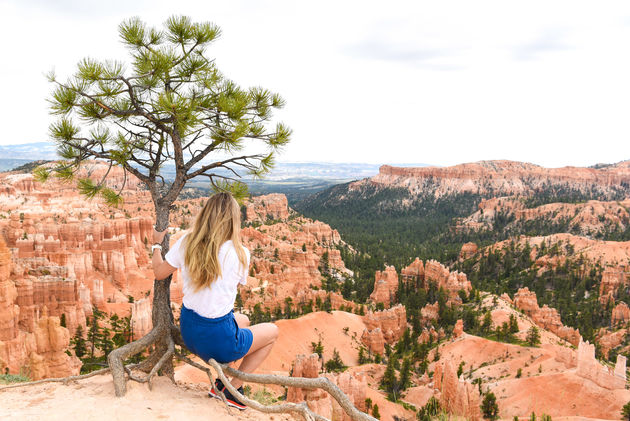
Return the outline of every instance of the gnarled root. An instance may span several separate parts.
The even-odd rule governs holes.
[[[156,326],[145,336],[137,340],[112,351],[108,356],[108,364],[112,374],[115,392],[116,396],[121,397],[126,393],[125,371],[123,361],[141,352],[156,342],[160,337],[161,330],[159,326]],[[131,375],[130,378],[135,379]]]
[[[13,388],[29,386],[45,383],[56,382],[60,382],[66,385],[70,382],[84,379],[109,372],[111,368],[107,367],[102,369],[90,372],[82,375],[70,376],[62,378],[50,378],[34,381],[0,386],[0,390],[3,390]],[[138,364],[131,364],[124,367],[125,370],[129,370]]]
[[[228,366],[217,363],[213,358],[208,361],[231,394],[248,406],[263,413],[299,413],[308,421],[329,421],[324,417],[311,411],[305,403],[288,403],[267,406],[244,396],[234,388],[225,376],[225,372],[244,381],[265,384],[274,384],[283,386],[313,389],[320,388],[326,391],[335,399],[350,418],[355,421],[376,421],[376,419],[358,410],[338,386],[325,377],[311,378],[290,377],[275,375],[265,375],[244,373]],[[195,362],[183,355],[176,354],[177,358],[189,364],[206,372],[213,383],[213,379],[209,368]]]

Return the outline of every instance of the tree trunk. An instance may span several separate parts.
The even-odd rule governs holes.
[[[170,302],[170,284],[173,277],[169,275],[166,279],[160,280],[155,279],[153,289],[154,293],[152,307],[152,325],[159,330],[159,338],[156,343],[156,348],[149,358],[142,364],[141,369],[146,372],[150,372],[167,351],[170,337],[170,327],[173,322],[173,317]],[[169,220],[169,207],[156,207],[156,231],[162,231],[168,228]],[[172,360],[171,358],[162,365],[161,372],[173,379],[174,374]],[[164,258],[170,247],[169,242],[170,235],[167,233],[162,243],[162,257]]]
[[[108,357],[108,362],[112,373],[116,396],[123,396],[126,392],[124,361],[128,358],[143,351],[154,344],[154,349],[150,356],[139,365],[138,369],[149,373],[143,381],[150,382],[152,376],[160,371],[174,381],[174,373],[172,357],[174,352],[173,327],[173,317],[170,305],[170,286],[172,275],[162,280],[154,280],[154,289],[152,313],[153,328],[148,334],[136,341],[125,345],[111,352]],[[168,227],[170,206],[156,203],[156,231],[162,231]],[[169,237],[167,233],[162,243],[162,256],[164,257],[169,249]]]

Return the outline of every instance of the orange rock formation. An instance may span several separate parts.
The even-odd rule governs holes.
[[[627,324],[630,319],[630,309],[626,303],[622,301],[617,304],[614,308],[612,313],[611,320],[612,325],[614,326],[618,324]]]
[[[496,216],[500,214],[513,216],[514,220],[504,228],[509,229],[521,222],[539,219],[545,219],[557,223],[566,224],[571,231],[583,235],[604,232],[612,226],[624,231],[630,223],[630,215],[628,211],[630,207],[630,198],[623,201],[607,201],[591,200],[584,203],[551,203],[532,208],[528,208],[521,197],[500,197],[483,200],[478,206],[478,210],[468,217],[461,219],[455,228],[459,231],[470,231],[489,230],[493,229]]]
[[[414,287],[428,289],[431,282],[434,283],[438,289],[443,288],[449,295],[449,303],[461,304],[461,300],[459,296],[459,291],[462,290],[468,294],[472,289],[472,285],[465,274],[457,271],[451,271],[440,263],[434,260],[429,260],[424,263],[417,257],[412,263],[401,271],[401,278],[404,283],[414,285]],[[379,284],[379,272],[377,272],[377,281],[375,284],[375,295]],[[381,288],[383,289],[383,282],[380,282]],[[398,286],[396,282],[396,291]]]
[[[459,257],[460,260],[464,260],[468,259],[473,256],[478,252],[478,247],[476,243],[472,242],[470,242],[463,244],[463,245],[460,252]]]
[[[46,305],[22,319],[20,314],[21,308],[16,301],[19,297],[14,281],[10,278],[12,265],[9,252],[4,241],[0,237],[0,372],[8,369],[10,373],[26,372],[31,379],[40,379],[46,377],[60,377],[78,374],[81,364],[77,358],[64,352],[69,347],[70,333],[68,329],[61,326],[59,317],[49,316]]]
[[[500,160],[469,163],[448,167],[431,167],[407,168],[384,165],[379,168],[379,175],[353,183],[351,187],[356,188],[368,183],[379,186],[389,186],[404,187],[414,194],[430,192],[438,196],[446,194],[466,192],[479,193],[491,193],[499,195],[525,194],[530,193],[535,189],[550,185],[569,185],[575,189],[588,190],[594,185],[605,195],[624,188],[630,181],[630,160],[604,168],[597,169],[593,168],[566,167],[560,168],[545,168],[533,164],[511,161]]]
[[[441,407],[449,413],[465,417],[467,419],[476,421],[481,419],[481,412],[480,408],[481,400],[478,389],[471,382],[458,379],[456,370],[452,361],[448,360],[436,364],[433,378],[434,384],[434,388],[438,390]]]
[[[330,419],[348,421],[351,419],[328,393],[320,389],[310,389],[294,388],[290,387],[287,391],[287,401],[292,402],[299,402],[306,401],[310,409],[317,413]],[[365,402],[367,387],[365,376],[361,375],[355,375],[349,372],[344,372],[337,375],[327,374],[325,375],[347,395],[354,406],[360,410],[365,411]],[[320,360],[318,354],[312,354],[307,356],[301,354],[296,356],[293,366],[292,376],[296,377],[315,378],[319,377]]]
[[[577,367],[576,372],[578,376],[591,380],[599,386],[609,390],[621,389],[625,389],[626,381],[626,357],[621,355],[617,356],[617,361],[614,371],[604,366],[595,359],[595,349],[594,345],[587,342],[580,341],[577,350]]]
[[[556,309],[543,305],[542,308],[538,306],[537,299],[535,292],[531,291],[526,287],[518,290],[514,297],[514,305],[525,312],[537,325],[552,332],[561,338],[566,340],[572,344],[577,346],[581,340],[581,336],[577,330],[563,325],[559,314]]]
[[[398,289],[398,275],[395,268],[393,266],[389,266],[383,271],[376,271],[374,289],[370,297],[371,300],[376,303],[384,303],[385,308],[389,308],[391,304],[395,301],[396,293]]]
[[[255,221],[263,223],[269,220],[286,220],[289,216],[288,202],[286,196],[282,194],[269,194],[267,195],[254,197],[245,203],[245,214],[247,222],[253,222]]]
[[[458,319],[454,327],[453,331],[453,335],[456,339],[464,334],[464,329],[463,320],[459,319]]]
[[[399,304],[391,308],[381,311],[369,311],[364,317],[364,322],[368,330],[380,328],[384,335],[385,339],[388,343],[392,343],[401,338],[407,326],[406,315],[406,309],[403,305]]]
[[[615,296],[619,288],[630,284],[630,267],[627,265],[620,265],[618,266],[605,268],[602,274],[602,279],[600,285],[600,301],[604,304]]]

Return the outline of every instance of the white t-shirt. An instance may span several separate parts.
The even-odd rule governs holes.
[[[237,292],[238,283],[245,285],[247,281],[248,269],[250,261],[250,254],[248,249],[244,247],[247,259],[247,265],[243,268],[239,261],[238,256],[231,240],[226,241],[219,247],[218,260],[221,267],[222,276],[218,277],[212,284],[210,288],[204,287],[195,292],[185,263],[185,244],[183,240],[189,234],[185,234],[177,241],[165,256],[166,261],[172,266],[181,270],[183,281],[183,304],[203,317],[212,318],[220,317],[232,311]]]

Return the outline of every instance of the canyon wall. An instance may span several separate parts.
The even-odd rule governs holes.
[[[589,191],[593,185],[605,196],[619,191],[627,191],[627,186],[630,181],[630,160],[600,169],[572,167],[554,168],[545,168],[532,164],[512,161],[498,160],[462,164],[449,167],[429,167],[407,168],[384,165],[379,168],[379,175],[353,183],[352,187],[356,188],[367,183],[383,186],[404,187],[413,194],[432,193],[438,196],[446,194],[468,192],[482,194],[510,195],[515,194],[523,195],[531,193],[535,190],[553,185],[566,185],[578,190]]]
[[[95,307],[109,314],[116,312],[123,317],[131,313],[131,297],[145,297],[153,282],[147,247],[152,235],[152,208],[146,209],[151,200],[135,178],[128,176],[123,194],[125,206],[117,209],[106,206],[100,199],[88,200],[79,194],[74,183],[64,183],[54,178],[43,184],[35,181],[32,174],[0,173],[0,235],[3,258],[12,264],[8,277],[6,273],[8,266],[2,265],[3,286],[0,290],[0,369],[8,368],[11,373],[24,372],[33,378],[77,374],[81,362],[65,352],[70,348],[70,339],[80,325],[86,332],[86,319]],[[136,300],[133,318],[137,334],[146,333],[150,325],[150,299]],[[79,176],[97,177],[106,174],[108,167],[102,163],[89,161],[80,169]],[[125,177],[119,168],[111,168],[105,185],[114,188],[121,187]],[[132,218],[130,212],[140,215]]]
[[[469,216],[458,220],[456,227],[456,232],[470,232],[495,229],[496,217],[501,216],[503,222],[508,216],[512,219],[502,229],[509,230],[524,222],[536,220],[543,220],[564,226],[572,233],[588,236],[616,229],[623,231],[630,225],[630,199],[609,201],[594,200],[578,203],[549,203],[534,207],[528,207],[522,197],[494,197],[480,201],[478,210]]]
[[[60,317],[49,316],[46,305],[34,312],[30,307],[25,306],[25,314],[20,313],[22,308],[18,303],[18,299],[25,298],[20,296],[14,279],[21,276],[20,270],[14,272],[10,251],[0,236],[0,372],[21,373],[35,380],[47,377],[61,377],[78,374],[82,363],[75,357],[65,353],[70,341],[70,333],[68,329],[60,325]]]
[[[625,302],[621,301],[613,309],[611,319],[611,324],[614,326],[618,324],[624,325],[630,321],[630,309]]]
[[[2,173],[0,177],[0,236],[6,240],[6,259],[13,261],[13,274],[3,283],[0,305],[0,330],[4,330],[3,338],[15,341],[18,330],[23,335],[34,333],[44,316],[63,318],[70,335],[74,335],[78,326],[86,327],[86,319],[95,307],[108,314],[115,313],[122,317],[130,315],[135,339],[151,330],[151,294],[153,279],[148,248],[152,238],[153,207],[149,193],[133,176],[127,174],[127,183],[122,192],[124,203],[117,209],[107,206],[99,199],[87,200],[79,194],[74,183],[63,183],[53,178],[44,184],[34,181],[32,174]],[[322,280],[326,277],[341,283],[351,274],[343,263],[338,246],[343,245],[339,233],[326,224],[302,217],[290,210],[285,195],[275,194],[249,199],[242,208],[245,224],[250,226],[243,229],[242,238],[252,255],[249,282],[241,291],[242,307],[250,310],[259,302],[263,309],[285,308],[287,299],[292,300],[294,309],[302,305],[330,302],[332,309],[357,310],[356,305],[339,294],[322,290]],[[176,201],[172,214],[171,245],[181,234],[182,228],[190,226],[206,198]],[[91,174],[92,178],[106,174],[108,167],[105,163],[89,161],[81,171],[84,176]],[[176,273],[171,284],[171,299],[178,304],[182,298],[182,281],[180,273]],[[107,185],[113,188],[121,187],[125,176],[119,168],[113,167],[108,176]],[[26,364],[21,351],[12,346],[4,346],[4,359]],[[11,373],[19,369],[19,363],[10,362]]]

